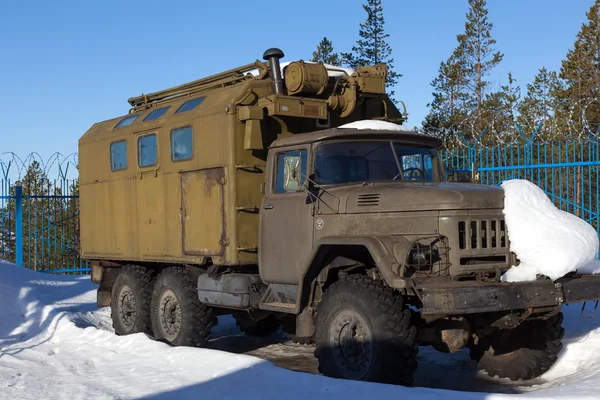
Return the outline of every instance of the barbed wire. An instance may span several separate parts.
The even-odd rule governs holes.
[[[600,115],[600,100],[595,99],[587,100],[571,101],[565,112],[552,114],[545,117],[540,117],[536,120],[527,120],[525,116],[521,115],[516,107],[499,109],[494,111],[478,111],[465,116],[451,127],[435,128],[427,127],[417,128],[418,132],[439,137],[443,139],[448,150],[459,148],[487,147],[492,146],[525,143],[531,144],[535,141],[543,141],[547,142],[568,139],[590,139],[596,141],[600,139],[600,121],[593,123],[591,115],[593,111]],[[558,105],[554,104],[549,107],[553,110],[559,109]],[[526,122],[527,126],[523,126]]]
[[[47,177],[51,180],[68,180],[77,179],[78,173],[78,153],[72,153],[66,156],[58,152],[54,153],[45,160],[38,152],[31,152],[23,158],[13,152],[0,153],[0,179],[7,180],[19,180],[23,178],[31,165],[35,162],[39,164],[40,168]]]

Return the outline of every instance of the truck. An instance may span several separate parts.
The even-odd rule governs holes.
[[[480,369],[492,376],[526,380],[540,376],[556,362],[563,336],[561,305],[600,299],[600,278],[572,273],[555,281],[543,276],[531,282],[501,282],[502,274],[519,261],[511,249],[503,213],[503,189],[469,182],[449,182],[440,153],[440,139],[404,128],[407,113],[386,95],[387,67],[379,64],[350,70],[301,60],[282,64],[283,51],[272,47],[253,63],[176,87],[130,98],[128,114],[94,124],[79,140],[80,208],[80,244],[82,257],[90,263],[92,281],[98,285],[97,306],[109,307],[116,335],[142,333],[175,346],[204,346],[219,316],[232,314],[243,333],[262,337],[283,330],[295,341],[314,344],[320,372],[329,377],[406,385],[412,385],[419,346],[430,346],[448,354],[467,348]]]

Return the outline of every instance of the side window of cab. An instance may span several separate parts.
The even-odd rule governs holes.
[[[306,180],[307,162],[307,150],[292,150],[277,154],[275,179],[274,186],[274,194],[299,192],[303,190],[303,184]]]

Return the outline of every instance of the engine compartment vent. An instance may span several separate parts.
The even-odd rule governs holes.
[[[380,202],[380,199],[381,195],[379,194],[362,194],[357,197],[357,200],[356,205],[359,206],[378,206]]]

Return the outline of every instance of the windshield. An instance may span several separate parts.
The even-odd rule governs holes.
[[[316,183],[323,185],[397,180],[404,181],[440,181],[440,175],[437,149],[432,148],[411,146],[393,141],[361,141],[359,142],[335,142],[322,145],[316,150],[314,171]]]

